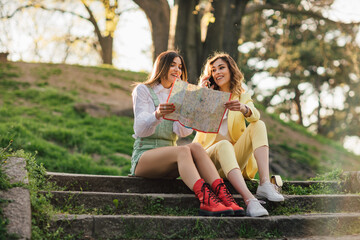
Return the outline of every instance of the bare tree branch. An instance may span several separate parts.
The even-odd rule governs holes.
[[[101,42],[103,37],[102,36],[100,29],[94,16],[92,12],[88,6],[85,1],[82,0],[82,2],[84,6],[89,14],[90,17],[85,19],[91,22],[95,29],[95,32],[98,37],[99,41]]]
[[[264,10],[267,9],[277,10],[282,12],[285,13],[295,14],[299,14],[311,17],[317,19],[321,19],[326,21],[327,22],[335,24],[348,25],[346,26],[353,25],[360,25],[360,22],[355,22],[347,23],[335,21],[323,16],[321,13],[303,9],[304,8],[293,7],[285,5],[265,4],[253,4],[251,5],[250,5],[246,8],[245,15],[249,15],[255,12],[259,12]]]
[[[27,4],[29,5],[25,5],[18,8],[12,13],[9,15],[1,17],[1,19],[7,19],[11,18],[18,12],[24,9],[31,8],[38,8],[49,11],[57,11],[63,13],[68,13],[70,14],[86,20],[90,20],[90,19],[74,12],[69,11],[67,10],[56,8],[48,8],[42,5],[36,4]]]

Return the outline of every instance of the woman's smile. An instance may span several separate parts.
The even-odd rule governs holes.
[[[231,74],[226,62],[220,58],[219,57],[212,65],[212,69],[211,67],[212,75],[216,83],[219,87],[220,90],[223,91],[229,92],[230,90],[230,80]]]
[[[179,79],[182,73],[182,68],[183,68],[181,60],[179,57],[175,57],[173,61],[170,66],[166,79],[161,79],[161,84],[166,88],[172,87],[171,86],[172,84],[178,77]]]

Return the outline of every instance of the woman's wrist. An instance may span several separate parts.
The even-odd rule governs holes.
[[[244,105],[246,110],[245,111],[244,113],[243,111],[243,115],[246,117],[249,112],[249,107],[246,105]]]
[[[155,116],[157,120],[161,120],[159,119],[162,117],[160,112],[159,111],[155,111]]]

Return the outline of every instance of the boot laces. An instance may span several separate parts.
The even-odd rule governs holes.
[[[223,188],[222,190],[226,197],[226,199],[229,203],[234,202],[232,203],[236,203],[236,202],[226,187],[225,183],[221,183],[216,186],[215,191],[216,195],[218,195],[221,190],[221,188]]]
[[[212,199],[215,203],[220,203],[221,201],[215,194],[211,189],[210,185],[208,183],[204,183],[201,189],[201,193],[202,192],[204,197],[203,198],[203,204],[205,204],[205,199],[208,192],[208,204],[210,204],[210,200]]]

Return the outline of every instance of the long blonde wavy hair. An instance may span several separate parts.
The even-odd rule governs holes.
[[[226,62],[231,74],[230,85],[230,89],[231,93],[240,96],[245,90],[242,86],[242,84],[244,80],[244,76],[238,67],[236,63],[232,57],[228,54],[223,52],[215,52],[213,55],[208,58],[203,69],[203,71],[200,77],[200,79],[211,76],[212,71],[211,68],[213,64],[216,60],[221,59]],[[214,90],[219,90],[219,87],[215,84]]]

